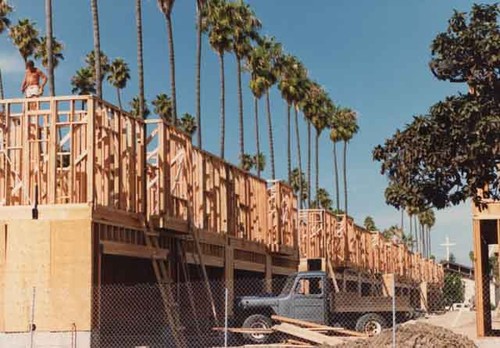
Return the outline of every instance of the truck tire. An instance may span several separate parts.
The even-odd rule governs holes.
[[[362,316],[357,320],[355,330],[364,333],[370,336],[374,336],[381,333],[382,329],[386,327],[386,323],[385,319],[381,316],[377,314],[373,313],[369,313]]]
[[[245,319],[242,326],[243,328],[262,329],[270,329],[272,326],[272,322],[270,318],[264,315],[258,314],[254,314]],[[267,342],[269,339],[270,334],[243,334],[244,340],[254,343],[261,344]]]

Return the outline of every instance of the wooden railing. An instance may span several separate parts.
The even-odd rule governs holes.
[[[442,283],[444,275],[442,267],[431,260],[424,259],[420,254],[411,252],[404,244],[386,240],[381,233],[369,231],[355,224],[350,216],[346,221],[346,215],[335,215],[325,210],[319,209],[307,209],[299,211],[299,222],[300,256],[304,258],[329,258],[334,267],[349,267],[373,273],[395,273],[402,279],[440,284]]]

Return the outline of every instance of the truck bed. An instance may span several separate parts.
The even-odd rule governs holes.
[[[374,296],[361,296],[357,293],[343,292],[339,292],[332,294],[333,299],[331,311],[336,312],[350,312],[354,313],[367,312],[392,312],[392,297]],[[415,310],[410,304],[410,298],[407,296],[398,296],[396,299],[396,312],[405,312]]]

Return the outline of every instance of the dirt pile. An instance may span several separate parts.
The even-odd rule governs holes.
[[[447,329],[440,327],[424,323],[413,323],[399,326],[396,333],[396,347],[401,348],[477,348],[473,341],[465,336],[457,334]],[[379,335],[366,339],[345,343],[341,345],[336,345],[335,348],[373,348],[392,347],[392,330],[385,330]]]

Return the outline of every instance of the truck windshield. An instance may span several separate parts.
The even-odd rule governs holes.
[[[291,291],[295,282],[296,276],[296,274],[292,275],[290,275],[286,280],[285,284],[281,292],[281,295],[288,295]]]

